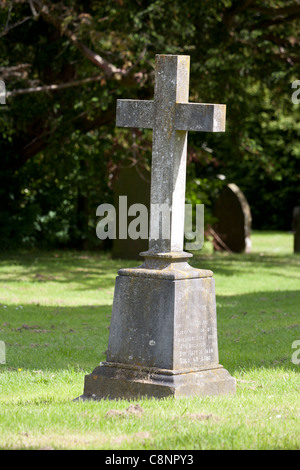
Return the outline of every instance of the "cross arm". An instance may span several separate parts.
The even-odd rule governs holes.
[[[212,132],[225,132],[226,109],[226,105],[218,104],[208,104],[186,103],[176,103],[176,123],[175,125],[177,130]]]
[[[152,129],[153,127],[153,101],[141,100],[117,99],[116,121],[116,125],[119,127],[147,128]]]

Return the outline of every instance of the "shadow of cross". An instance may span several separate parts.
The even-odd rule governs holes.
[[[188,131],[214,132],[225,132],[226,105],[214,104],[189,103],[189,56],[177,55],[156,55],[154,101],[118,99],[117,103],[116,126],[123,127],[148,128],[153,130],[151,177],[150,216],[149,253],[160,253],[183,252],[186,167],[187,141]],[[168,230],[163,229],[167,226]]]

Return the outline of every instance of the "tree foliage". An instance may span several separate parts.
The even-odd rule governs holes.
[[[199,2],[188,0],[139,0],[75,1],[9,0],[0,2],[0,75],[7,87],[7,106],[0,106],[1,159],[0,192],[1,199],[0,222],[1,226],[0,241],[2,248],[21,243],[29,244],[40,243],[86,246],[95,239],[95,214],[98,204],[111,201],[113,177],[119,162],[129,157],[147,165],[151,165],[151,132],[117,129],[115,125],[115,106],[117,98],[153,99],[155,53],[191,55],[190,101],[227,103],[227,134],[189,133],[189,194],[196,195],[209,206],[219,184],[216,174],[226,174],[226,182],[235,181],[246,194],[251,206],[255,227],[289,229],[293,205],[299,204],[300,153],[298,116],[300,106],[291,102],[292,82],[300,77],[298,20],[300,15],[300,2],[296,0],[203,0]]]

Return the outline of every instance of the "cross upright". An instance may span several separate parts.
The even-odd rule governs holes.
[[[183,252],[186,167],[187,139],[188,131],[217,132],[225,132],[226,105],[189,103],[189,56],[177,55],[156,55],[154,101],[121,99],[117,100],[116,126],[123,127],[148,128],[153,130],[151,177],[149,253]],[[152,210],[154,206],[158,207],[167,206],[170,213],[170,238],[164,238],[162,228],[162,220],[159,220]]]

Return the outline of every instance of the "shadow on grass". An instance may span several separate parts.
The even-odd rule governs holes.
[[[299,306],[300,302],[300,291],[296,290],[289,291],[263,291],[237,295],[217,296],[217,313],[220,362],[231,371],[245,368],[270,367],[279,367],[299,371],[299,364],[292,363],[292,356],[295,351],[293,343],[300,338]]]
[[[100,306],[56,307],[33,305],[23,305],[22,309],[15,305],[9,305],[6,309],[0,303],[0,340],[6,343],[6,364],[0,366],[0,370],[16,370],[21,369],[42,370],[54,370],[72,367],[86,371],[92,371],[101,361],[105,360],[107,347],[111,314],[111,305]],[[292,363],[293,343],[300,338],[300,331],[298,307],[300,303],[300,291],[263,292],[228,296],[217,296],[218,336],[220,363],[233,374],[235,370],[263,367],[279,367],[299,371],[299,365]]]
[[[137,266],[142,263],[142,259],[137,261],[111,259],[109,254],[102,253],[98,255],[94,253],[88,254],[61,251],[55,252],[38,252],[35,251],[22,254],[10,255],[0,255],[0,283],[15,282],[21,282],[19,281],[45,283],[49,282],[62,284],[75,283],[81,283],[75,290],[82,291],[98,288],[100,284],[102,288],[111,287],[117,274],[118,270],[122,267],[130,267]]]
[[[99,362],[104,360],[107,347],[111,314],[111,305],[99,306],[87,306],[73,307],[29,305],[24,304],[21,309],[19,305],[9,305],[4,308],[4,304],[0,304],[0,340],[5,342],[6,352],[6,364],[0,366],[0,370],[54,370],[65,369],[69,367],[86,370],[93,369]]]
[[[289,273],[289,267],[300,268],[300,256],[297,254],[285,255],[287,254],[278,254],[274,255],[268,254],[261,255],[256,253],[254,254],[236,254],[220,253],[204,256],[198,253],[197,252],[191,260],[190,264],[196,268],[201,269],[209,269],[218,274],[229,276],[233,276],[236,274],[249,273],[250,269],[269,270],[274,274],[276,267],[280,268],[280,276],[287,277],[293,277],[293,273]],[[284,267],[286,264],[286,269],[284,272]]]
[[[61,251],[53,252],[44,252],[34,251],[22,254],[10,255],[0,254],[0,283],[27,281],[37,282],[42,284],[48,282],[61,284],[76,283],[80,284],[74,290],[81,291],[97,289],[100,284],[102,288],[111,287],[114,283],[115,278],[119,269],[125,267],[135,267],[141,265],[144,260],[120,260],[112,259],[108,253],[86,253]],[[191,266],[201,269],[209,269],[218,275],[231,276],[247,274],[257,271],[266,272],[272,276],[277,276],[283,278],[294,278],[293,269],[298,269],[300,265],[300,256],[296,254],[266,254],[262,255],[258,253],[244,254],[215,253],[211,255],[201,255],[201,252],[193,252],[194,257],[190,261]]]

